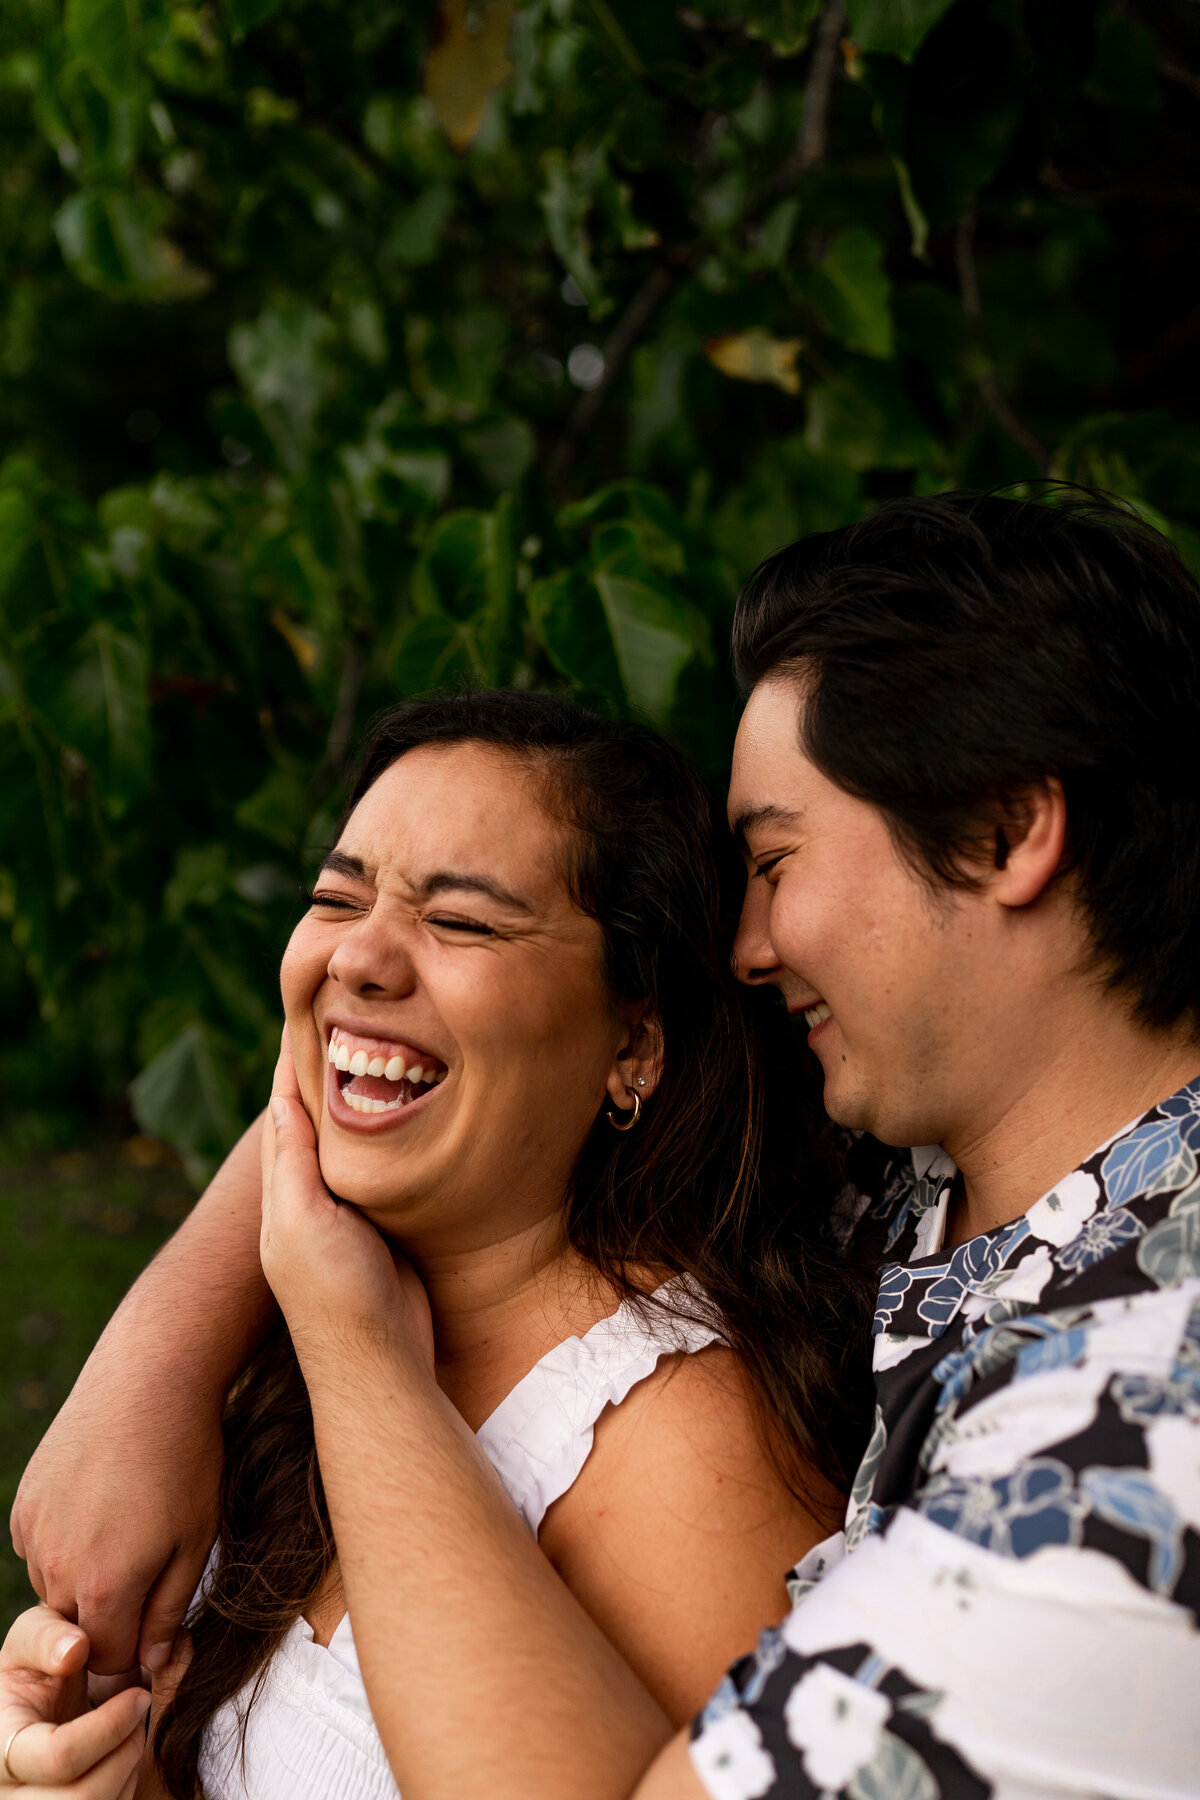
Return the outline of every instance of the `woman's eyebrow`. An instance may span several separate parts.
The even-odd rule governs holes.
[[[324,858],[319,870],[318,875],[328,872],[345,875],[353,879],[373,884],[376,871],[368,867],[360,858],[335,849]]]
[[[451,890],[463,890],[485,894],[504,906],[531,916],[534,910],[529,903],[491,879],[478,874],[462,871],[440,871],[429,876],[419,885],[423,898],[431,898],[438,894]]]

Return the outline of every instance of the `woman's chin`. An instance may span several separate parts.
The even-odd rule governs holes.
[[[338,1141],[338,1135],[331,1130],[322,1132],[318,1138],[318,1158],[322,1177],[330,1192],[340,1201],[352,1205],[383,1230],[386,1218],[394,1218],[398,1209],[403,1209],[405,1196],[397,1181],[394,1163],[385,1173],[380,1167],[378,1155],[373,1145],[358,1146]]]

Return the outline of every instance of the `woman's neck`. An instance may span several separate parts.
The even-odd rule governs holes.
[[[557,1343],[586,1329],[613,1310],[616,1300],[611,1289],[562,1237],[562,1214],[558,1213],[500,1241],[448,1251],[405,1245],[427,1291],[433,1320],[437,1378],[440,1386],[473,1430],[477,1429],[518,1381]]]

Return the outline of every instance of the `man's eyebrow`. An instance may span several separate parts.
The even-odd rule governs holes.
[[[424,898],[432,898],[441,893],[453,890],[481,893],[509,908],[527,914],[533,914],[533,909],[528,902],[488,877],[467,871],[441,871],[426,877],[419,885]]]
[[[335,849],[328,853],[322,862],[318,874],[331,873],[345,875],[353,879],[369,883],[374,881],[375,871],[367,866],[360,858]]]
[[[747,838],[752,831],[778,827],[796,826],[804,816],[802,810],[790,810],[774,804],[765,804],[758,807],[745,809],[731,821],[731,831],[738,846],[743,852],[747,852]]]

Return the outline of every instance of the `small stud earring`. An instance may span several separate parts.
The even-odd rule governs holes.
[[[639,1077],[636,1080],[636,1085],[640,1087],[645,1087],[645,1078]]]

